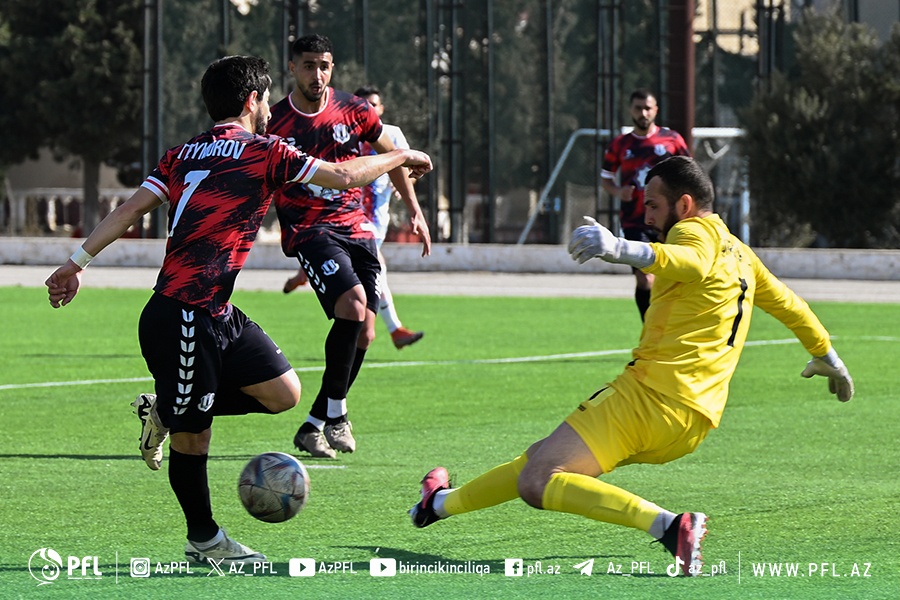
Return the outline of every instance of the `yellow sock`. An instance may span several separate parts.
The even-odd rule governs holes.
[[[627,491],[588,476],[574,473],[560,473],[552,476],[545,488],[542,499],[542,505],[544,509],[581,515],[591,519],[636,528],[647,532],[662,508]]]
[[[497,505],[519,497],[517,481],[520,472],[527,462],[527,456],[523,454],[512,461],[498,466],[492,469],[466,484],[443,495],[441,511],[449,515],[455,515],[482,509]]]

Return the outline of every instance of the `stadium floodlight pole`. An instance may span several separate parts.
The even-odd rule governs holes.
[[[160,57],[162,46],[162,0],[145,0],[144,5],[143,70],[143,99],[142,172],[149,173],[163,153],[162,135],[163,131],[162,118],[162,69]],[[166,221],[164,208],[159,208],[151,213],[150,236],[157,238],[165,237]]]

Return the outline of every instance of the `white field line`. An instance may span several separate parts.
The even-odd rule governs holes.
[[[533,356],[487,359],[432,361],[414,361],[379,363],[364,363],[364,368],[395,368],[410,367],[456,365],[507,364],[534,362],[542,362],[575,358],[596,357],[632,353],[632,348]],[[153,381],[150,377],[134,378],[77,380],[62,382],[48,382],[0,385],[0,391],[36,388],[43,388],[82,385],[132,383]],[[796,338],[787,338],[783,339],[747,341],[745,346],[763,346],[799,343]],[[851,338],[842,338],[867,341],[890,342],[900,342],[900,338],[889,336],[860,336]],[[303,367],[293,369],[297,372],[311,372],[322,371],[323,367]],[[836,335],[833,339],[838,339]]]

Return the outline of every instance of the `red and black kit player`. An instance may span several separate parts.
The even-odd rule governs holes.
[[[200,82],[204,101],[215,127],[168,151],[137,191],[99,224],[72,257],[46,280],[51,305],[56,308],[68,304],[79,291],[82,271],[93,258],[151,210],[168,203],[168,242],[154,293],[142,310],[138,332],[142,354],[155,381],[155,394],[140,394],[133,404],[142,425],[140,448],[144,461],[153,471],[161,468],[164,441],[170,437],[169,482],[183,512],[187,527],[186,557],[198,563],[256,563],[266,560],[263,555],[228,537],[213,518],[206,471],[214,416],[282,412],[298,404],[301,384],[294,370],[273,341],[229,300],[238,274],[244,264],[274,192],[287,183],[316,183],[337,188],[358,186],[399,165],[408,164],[417,174],[430,169],[430,158],[414,151],[365,158],[338,166],[310,157],[277,137],[264,135],[270,114],[268,100],[271,81],[267,63],[258,57],[231,56],[213,62]]]
[[[605,151],[602,164],[601,185],[609,194],[621,201],[619,214],[623,237],[628,240],[647,242],[657,241],[656,233],[644,223],[644,199],[646,175],[654,165],[672,156],[690,156],[690,152],[683,138],[678,132],[655,124],[658,108],[657,100],[651,91],[641,87],[631,93],[630,100],[630,113],[635,127],[632,131],[614,138]],[[637,269],[632,269],[636,279],[635,299],[642,321],[649,305],[653,276],[645,274]]]
[[[321,386],[307,418],[294,436],[294,446],[317,457],[335,457],[337,452],[354,452],[356,446],[347,412],[347,395],[360,369],[368,347],[375,337],[374,324],[379,302],[381,273],[373,225],[365,215],[362,190],[358,188],[343,191],[308,183],[295,183],[276,193],[275,202],[282,233],[282,247],[285,255],[297,258],[332,325],[325,341],[325,368]],[[291,47],[290,69],[296,83],[295,90],[273,107],[269,131],[282,137],[309,155],[339,164],[361,155],[363,144],[369,144],[378,152],[394,151],[394,144],[385,132],[376,110],[364,99],[329,86],[333,68],[333,45],[328,38],[317,34],[298,38]],[[430,236],[426,222],[414,194],[407,194],[406,201],[414,228],[424,245],[423,255],[430,253]],[[390,173],[391,180],[399,187],[412,186],[402,167]]]

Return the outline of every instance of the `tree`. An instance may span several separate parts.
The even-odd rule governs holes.
[[[0,127],[8,134],[0,151],[0,163],[14,164],[34,155],[39,147],[50,147],[59,158],[74,157],[80,159],[84,173],[85,227],[90,230],[98,222],[99,170],[101,163],[114,157],[123,162],[139,160],[141,133],[141,2],[137,0],[4,0],[4,16],[7,33],[0,52],[0,75],[4,81],[3,110],[0,114]]]
[[[749,162],[751,194],[755,201],[753,212],[755,235],[759,244],[798,245],[817,237],[820,244],[844,247],[895,247],[900,241],[900,130],[900,26],[895,26],[889,41],[881,45],[872,31],[862,25],[846,23],[835,14],[821,15],[806,13],[795,34],[797,54],[794,72],[774,75],[766,89],[761,89],[741,117],[747,134],[743,148]],[[797,232],[807,232],[806,239]]]

